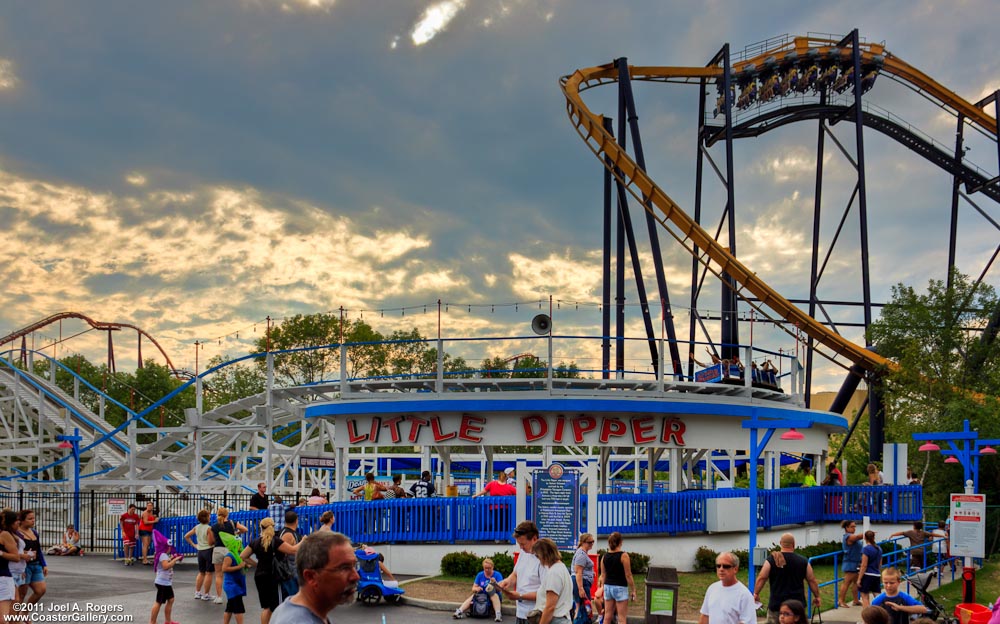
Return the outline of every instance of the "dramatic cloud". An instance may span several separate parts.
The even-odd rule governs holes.
[[[411,32],[411,39],[414,45],[418,46],[426,44],[446,29],[450,23],[466,5],[466,0],[443,0],[428,7],[423,13]]]

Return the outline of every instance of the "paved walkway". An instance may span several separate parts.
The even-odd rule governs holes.
[[[139,565],[127,567],[105,556],[96,555],[80,557],[49,557],[48,591],[42,601],[43,613],[54,613],[58,610],[98,613],[103,610],[109,613],[131,615],[134,623],[147,624],[155,595],[152,567]],[[383,603],[370,607],[355,603],[336,608],[330,615],[333,622],[349,622],[353,624],[382,624],[384,614],[386,624],[426,624],[452,621],[447,614],[413,606],[394,606]],[[193,599],[194,582],[197,571],[193,558],[189,558],[177,566],[173,584],[176,596],[171,618],[181,624],[222,624],[224,605]],[[252,581],[248,583],[249,594],[245,599],[246,609],[245,624],[258,624],[260,611],[255,587]],[[165,621],[162,609],[158,622]],[[505,621],[512,623],[513,617],[506,617]]]
[[[148,623],[150,609],[154,601],[153,574],[151,567],[136,565],[129,568],[103,555],[81,557],[49,557],[48,591],[43,601],[44,613],[53,613],[57,610],[113,613],[131,615],[133,623]],[[382,624],[384,615],[386,624],[423,624],[451,622],[450,613],[456,605],[414,599],[409,605],[395,606],[382,603],[370,608],[358,603],[338,607],[331,614],[331,620],[336,623],[347,622],[354,624]],[[175,600],[172,618],[182,624],[219,624],[223,617],[223,605],[193,599],[196,565],[191,557],[177,566],[174,578]],[[861,606],[824,611],[823,618],[824,624],[854,624],[860,621]],[[250,580],[245,601],[247,609],[245,624],[258,624],[260,609],[254,584]],[[630,624],[645,621],[641,615],[629,615]],[[504,622],[513,623],[513,614],[505,614]],[[162,611],[158,622],[164,622]]]

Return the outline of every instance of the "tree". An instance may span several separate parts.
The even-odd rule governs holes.
[[[255,342],[255,353],[264,353],[269,343],[271,351],[298,350],[294,352],[276,355],[274,359],[275,378],[278,385],[301,385],[340,378],[340,356],[341,324],[339,317],[329,314],[320,313],[309,315],[296,315],[271,329],[270,343],[265,336]],[[347,348],[346,376],[352,379],[391,376],[432,376],[436,370],[437,354],[415,327],[410,330],[398,330],[386,337],[359,318],[343,322],[343,341]],[[444,354],[445,370],[462,370],[466,368],[465,360]],[[256,365],[262,369],[266,364],[261,358]],[[333,344],[330,348],[313,348]]]
[[[898,363],[899,370],[885,375],[886,434],[890,439],[910,443],[910,457],[918,457],[917,445],[912,439],[913,432],[959,431],[965,418],[978,430],[981,439],[1000,438],[1000,422],[995,416],[1000,406],[1000,343],[989,338],[988,329],[1000,303],[993,288],[985,284],[976,284],[960,273],[954,272],[950,290],[942,280],[931,280],[923,294],[902,283],[894,287],[892,299],[883,309],[880,317],[870,328],[869,337],[880,353]],[[945,504],[949,492],[961,490],[961,468],[939,464],[924,481],[925,504]],[[980,461],[980,486],[990,499],[995,500],[1000,469],[996,460]],[[994,549],[1000,531],[994,517]],[[940,456],[930,459],[940,463]],[[919,473],[921,466],[912,466]]]
[[[227,365],[215,371],[206,378],[203,402],[206,412],[240,399],[258,394],[264,391],[266,383],[265,372],[261,367],[240,362]],[[233,359],[229,354],[212,358],[208,364],[209,369],[220,366]]]

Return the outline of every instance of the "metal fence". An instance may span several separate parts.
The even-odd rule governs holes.
[[[373,543],[510,541],[515,522],[515,497],[442,497],[438,498],[343,502],[298,508],[301,531],[308,533],[318,526],[320,516],[326,509],[335,512],[335,528],[359,542]],[[758,526],[764,528],[800,523],[834,521],[868,515],[874,522],[906,522],[923,519],[921,486],[834,486],[759,490],[757,514]],[[136,504],[140,511],[151,500],[161,519],[156,528],[171,538],[182,553],[190,550],[182,536],[196,524],[194,517],[202,508],[213,512],[221,506],[234,510],[230,517],[246,525],[254,537],[265,511],[248,511],[250,494],[200,495],[170,492],[119,494],[90,491],[81,493],[80,522],[81,544],[85,550],[111,552],[120,548],[119,516],[110,512],[109,502],[117,500]],[[671,493],[598,495],[597,528],[602,535],[616,530],[624,534],[675,534],[706,531],[706,506],[711,499],[748,497],[747,489],[721,489]],[[44,546],[58,543],[73,514],[73,493],[0,493],[0,507],[35,510]],[[581,533],[587,529],[587,496],[581,498]]]

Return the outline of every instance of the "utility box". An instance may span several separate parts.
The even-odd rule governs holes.
[[[679,583],[676,568],[656,566],[650,566],[647,574],[645,596],[645,624],[676,624],[677,618],[678,593]]]
[[[728,532],[749,531],[750,498],[729,498],[707,499],[706,504],[706,532]]]

